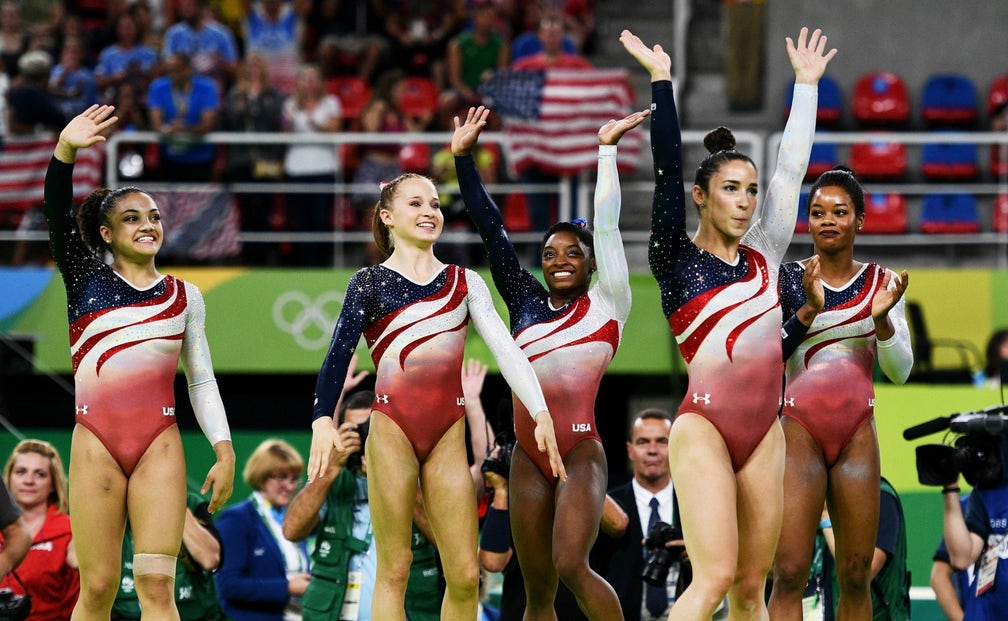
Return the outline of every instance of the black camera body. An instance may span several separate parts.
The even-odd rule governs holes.
[[[488,446],[487,455],[481,466],[481,473],[491,472],[497,474],[505,479],[509,479],[512,453],[514,449],[515,443],[508,433],[504,432],[499,432],[495,439],[495,443],[500,449],[496,457],[491,457],[492,448]]]
[[[362,459],[364,455],[364,447],[368,436],[370,419],[357,425],[356,430],[360,437],[361,445],[361,449],[348,456],[345,467],[352,472],[359,472],[362,467]]]
[[[29,616],[31,608],[31,597],[27,594],[14,594],[12,590],[8,588],[0,589],[0,621],[22,621]]]
[[[666,546],[669,542],[683,539],[683,535],[680,529],[663,521],[659,521],[652,525],[647,534],[644,544],[649,557],[641,576],[644,581],[654,586],[665,587],[672,563],[681,561],[685,550],[685,545]]]
[[[971,486],[982,488],[997,487],[1008,481],[1008,474],[1004,465],[1008,463],[1008,415],[1008,406],[994,406],[980,411],[961,413],[928,421],[904,431],[904,438],[910,440],[927,434],[946,429],[957,435],[951,444],[929,444],[916,447],[916,463],[919,482],[924,485],[942,486],[955,483],[960,473]]]

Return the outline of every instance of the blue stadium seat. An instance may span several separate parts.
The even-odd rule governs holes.
[[[795,230],[796,233],[805,233],[809,232],[809,223],[807,207],[809,196],[809,192],[802,192],[799,197],[798,202],[798,211]]]
[[[978,148],[975,144],[930,143],[923,146],[921,153],[921,170],[924,176],[930,180],[965,181],[976,179],[980,172]]]
[[[956,74],[936,74],[927,79],[922,90],[921,99],[921,118],[932,127],[947,127],[970,128],[975,127],[979,117],[979,104],[976,87],[967,76]]]
[[[828,75],[824,75],[819,79],[818,88],[817,127],[824,128],[832,128],[842,124],[844,112],[842,92],[839,83]],[[789,117],[794,85],[794,80],[791,80],[784,94],[784,118]]]
[[[838,159],[838,151],[836,143],[814,143],[811,149],[809,162],[805,177],[806,180],[813,180],[823,173],[831,169],[837,165]]]
[[[978,204],[974,195],[965,193],[943,193],[926,195],[923,200],[921,210],[920,228],[923,233],[971,233],[980,231]]]

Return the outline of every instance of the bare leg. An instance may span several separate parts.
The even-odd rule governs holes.
[[[837,621],[872,618],[872,607],[870,589],[872,560],[877,536],[880,496],[880,475],[879,452],[874,420],[858,429],[829,473],[828,505],[836,542],[836,571],[840,589],[838,602]]]
[[[80,594],[71,617],[73,621],[108,620],[119,585],[121,565],[121,550],[126,518],[126,497],[127,479],[120,468],[97,437],[89,429],[76,425],[73,433],[69,469],[70,486],[69,507],[75,548],[80,570]]]
[[[127,504],[136,553],[177,556],[181,546],[186,507],[185,458],[181,439],[177,426],[172,426],[160,434],[148,448],[130,477],[127,492]],[[141,606],[143,620],[174,621],[179,619],[174,598],[174,565],[172,576],[156,573],[134,574],[136,590]]]
[[[509,482],[509,508],[515,552],[517,553],[526,591],[525,621],[556,621],[556,616],[553,606],[558,584],[558,576],[552,554],[552,539],[555,505],[555,489],[552,482],[546,480],[522,447],[516,445],[513,453]]]
[[[787,501],[784,505],[782,523],[789,525],[778,540],[773,571],[773,588],[768,607],[770,616],[776,621],[802,621],[802,596],[810,573],[816,528],[825,502],[827,474],[823,458],[818,445],[803,426],[785,416],[782,421],[786,444],[786,460],[784,485]]]
[[[765,603],[765,582],[772,563],[777,542],[780,536],[783,505],[783,483],[785,460],[785,439],[780,424],[775,421],[749,459],[736,474],[738,495],[737,508],[738,532],[738,565],[734,581],[729,592],[729,619],[763,621],[769,617]]]
[[[669,449],[670,471],[678,498],[684,538],[693,569],[693,581],[676,601],[669,614],[669,621],[710,619],[730,588],[736,571],[739,543],[736,510],[736,480],[727,448],[721,435],[709,421],[696,414],[682,413],[675,418],[670,434]]]
[[[420,479],[427,515],[437,542],[446,581],[446,589],[440,617],[444,621],[470,621],[476,618],[478,607],[479,569],[477,559],[478,538],[477,511],[472,477],[469,470],[466,451],[464,419],[460,419],[441,439],[420,468]]]
[[[608,582],[591,569],[588,563],[589,553],[598,533],[607,484],[607,463],[601,444],[594,440],[578,443],[564,459],[569,481],[558,487],[552,539],[553,555],[560,577],[575,596],[582,611],[591,621],[611,621],[623,619],[621,607],[615,592]]]
[[[410,546],[419,467],[412,446],[397,424],[380,412],[372,411],[366,448],[368,495],[377,555],[377,572],[372,604],[372,618],[393,621],[405,621],[404,601],[412,555]]]

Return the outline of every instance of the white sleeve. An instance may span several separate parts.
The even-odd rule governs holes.
[[[466,277],[468,288],[467,302],[471,319],[477,331],[489,348],[509,385],[532,416],[547,409],[546,403],[539,382],[529,361],[513,339],[493,305],[490,293],[483,279],[473,271],[466,269]]]
[[[888,313],[888,317],[894,329],[894,335],[886,341],[877,340],[876,344],[879,366],[886,376],[895,383],[902,384],[908,379],[913,363],[913,357],[910,334],[905,314],[905,297],[902,297]],[[889,287],[894,289],[899,276],[893,272]]]
[[[203,298],[197,287],[185,282],[188,301],[187,320],[181,355],[183,369],[187,378],[189,398],[199,426],[212,445],[218,442],[230,440],[231,436],[224,407],[213,371],[209,347],[205,333],[205,306]]]
[[[611,305],[612,315],[622,327],[630,314],[631,300],[631,292],[628,266],[620,232],[618,227],[621,207],[621,193],[616,160],[617,149],[616,145],[599,145],[598,170],[594,199],[594,254],[599,274],[598,286],[603,298]]]

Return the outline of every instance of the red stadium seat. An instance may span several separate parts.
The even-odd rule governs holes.
[[[907,212],[905,198],[899,194],[868,194],[866,198],[866,215],[864,224],[861,232],[867,234],[902,234],[907,232]]]
[[[988,114],[993,114],[996,108],[1008,102],[1008,74],[1003,74],[994,79],[989,87],[987,97],[987,108]]]
[[[848,162],[850,167],[864,180],[896,180],[904,177],[907,171],[907,160],[906,145],[899,143],[871,142],[873,143],[858,143],[851,145]]]
[[[920,228],[922,232],[934,234],[949,233],[971,233],[980,231],[978,206],[976,199],[972,194],[962,193],[927,194],[922,201]]]
[[[430,145],[426,143],[410,143],[402,146],[398,153],[398,159],[400,167],[403,172],[418,173],[418,174],[429,175],[431,162]]]
[[[970,78],[956,74],[936,74],[926,80],[921,95],[921,118],[932,127],[947,127],[974,128],[979,117],[979,104],[975,86]]]
[[[990,171],[993,176],[1000,178],[1008,176],[1008,158],[1004,154],[1007,147],[1003,144],[993,144],[990,148]]]
[[[865,127],[895,127],[904,125],[909,121],[911,108],[909,94],[904,80],[894,73],[886,72],[864,74],[855,84],[852,96],[852,112],[856,121]]]
[[[525,194],[515,192],[507,195],[502,208],[502,214],[504,221],[505,229],[509,232],[526,232],[534,230],[530,214],[529,206]]]
[[[993,229],[997,232],[1008,233],[1008,194],[1002,193],[995,198],[993,213]]]
[[[341,106],[341,115],[344,120],[355,120],[360,116],[361,112],[370,99],[372,94],[371,86],[362,78],[351,76],[339,76],[328,79],[326,83],[326,91],[339,99]]]
[[[399,95],[398,104],[400,112],[408,117],[423,118],[433,114],[437,110],[439,92],[435,83],[427,78],[416,76],[409,76],[403,79]]]

